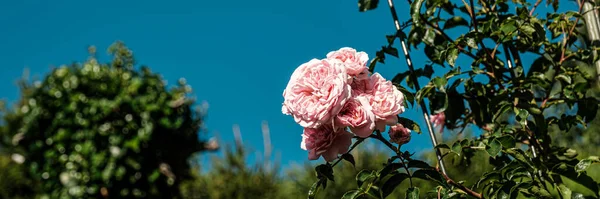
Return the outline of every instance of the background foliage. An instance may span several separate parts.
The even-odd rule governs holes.
[[[92,57],[82,64],[77,63],[55,69],[41,81],[32,84],[21,82],[22,96],[15,109],[4,113],[5,122],[0,130],[4,147],[7,153],[24,156],[23,168],[30,180],[37,183],[31,184],[41,196],[53,198],[88,198],[92,197],[121,198],[179,198],[179,183],[190,177],[188,158],[194,153],[205,149],[204,143],[198,140],[202,125],[202,114],[192,109],[193,100],[186,95],[192,90],[182,79],[175,88],[168,90],[159,75],[151,72],[147,66],[135,71],[133,54],[121,43],[117,42],[109,50],[113,57],[112,63],[102,64]]]

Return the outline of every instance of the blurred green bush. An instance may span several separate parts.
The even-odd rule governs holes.
[[[21,165],[33,183],[28,181],[18,182],[29,184],[32,190],[37,190],[42,198],[180,198],[179,186],[180,182],[190,178],[189,159],[193,153],[206,149],[205,142],[199,140],[202,124],[202,112],[191,109],[194,101],[187,96],[192,91],[182,78],[175,88],[168,90],[160,75],[152,72],[146,67],[135,70],[133,53],[118,41],[109,48],[109,52],[112,56],[112,62],[105,64],[99,63],[93,56],[81,64],[77,63],[56,68],[40,82],[33,83],[21,82],[22,96],[14,110],[3,113],[4,121],[1,131],[4,154],[13,154],[24,157]],[[20,175],[20,171],[2,171],[2,184],[13,186],[21,185],[7,183]],[[19,189],[3,187],[9,193],[2,193],[4,197],[11,198],[10,192],[25,192]],[[6,163],[5,157],[0,162],[1,166],[11,167],[12,163]]]

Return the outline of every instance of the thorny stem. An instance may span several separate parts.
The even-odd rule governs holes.
[[[559,64],[561,64],[566,60],[565,53],[569,39],[571,36],[575,28],[579,21],[580,17],[577,17],[573,25],[570,29],[567,35],[565,35],[564,43],[562,48],[561,57]],[[582,5],[584,0],[580,0],[582,1],[577,0],[579,7],[578,13],[581,14],[584,6]]]
[[[412,61],[408,52],[407,46],[405,42],[405,38],[400,38],[400,40],[405,58],[410,71],[410,75],[414,82],[416,90],[420,90],[420,87],[416,77],[414,68],[412,64]],[[427,112],[427,108],[423,100],[420,104],[423,112],[423,116],[427,126],[430,137],[433,147],[437,146],[438,144],[435,134],[434,134],[429,115]],[[397,14],[394,5],[393,0],[388,0],[388,4],[392,15],[397,32],[401,31],[401,29]],[[439,164],[441,168],[442,173],[446,174],[445,166],[439,149],[433,149],[436,153],[437,159]]]
[[[537,0],[533,6],[529,14],[531,16],[532,16],[534,12],[539,5],[542,1],[543,0]]]
[[[448,35],[439,28],[439,26],[436,26],[425,20],[425,24],[430,26],[430,27],[434,28],[435,32],[439,35],[443,36],[447,41],[451,43],[455,43],[455,41]],[[470,52],[459,46],[459,48],[458,48],[460,52],[470,57],[475,60],[479,59],[478,57]],[[498,80],[493,72],[486,72],[485,74],[489,76],[490,76],[491,79],[496,79],[498,82]],[[485,67],[492,68],[493,71],[493,66],[485,62],[481,62]],[[501,87],[499,88],[504,88],[502,84],[498,83],[498,85]]]
[[[357,140],[350,148],[345,154],[347,154],[351,153],[352,150],[362,142],[366,139],[364,138],[359,138],[361,137],[357,138]],[[331,167],[333,167],[339,163],[342,159],[343,158],[339,158],[336,160],[337,161],[333,163]]]
[[[457,187],[468,194],[469,195],[473,196],[473,197],[481,199],[482,198],[481,194],[472,190],[468,188],[463,185],[456,182],[450,178],[445,174],[442,173],[442,175],[445,179],[447,183],[451,184]]]
[[[473,23],[474,32],[479,33],[478,28],[478,22],[476,16],[474,2],[473,0],[469,0],[470,4],[469,14]],[[479,40],[479,43],[485,52],[486,55],[490,62],[492,62],[491,66],[489,67],[491,70],[493,74],[495,74],[495,70],[493,61],[495,60],[494,56],[488,49],[485,45],[483,41],[484,40]],[[496,81],[498,85],[502,90],[504,87],[498,78],[495,78]]]
[[[371,137],[381,141],[382,142],[389,148],[396,153],[396,157],[398,157],[402,163],[402,167],[404,168],[406,172],[409,176],[410,186],[413,187],[412,176],[408,168],[405,163],[405,160],[399,150],[400,149],[399,147],[397,148],[383,137],[380,133],[377,132],[370,136]]]

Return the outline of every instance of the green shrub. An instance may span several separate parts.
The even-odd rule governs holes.
[[[194,102],[187,96],[192,90],[182,79],[175,88],[168,90],[160,75],[152,72],[146,66],[136,71],[132,52],[121,43],[115,43],[109,50],[113,58],[112,62],[105,64],[99,63],[93,56],[82,64],[77,63],[56,68],[40,82],[32,84],[22,83],[22,97],[14,111],[5,113],[1,132],[6,150],[23,155],[25,159],[23,166],[40,185],[41,196],[53,198],[176,198],[180,195],[178,186],[180,182],[190,177],[188,160],[192,154],[205,149],[205,144],[199,138],[202,125],[202,115],[191,108]]]

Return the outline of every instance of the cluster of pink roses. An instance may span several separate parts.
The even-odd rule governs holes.
[[[309,159],[314,160],[322,156],[327,162],[336,159],[338,155],[347,152],[354,135],[364,138],[370,136],[374,130],[384,131],[387,126],[396,126],[389,131],[393,141],[407,142],[406,138],[398,138],[410,131],[397,123],[397,115],[404,112],[404,96],[392,83],[377,73],[371,75],[367,67],[368,55],[364,52],[358,52],[354,49],[346,47],[327,54],[325,59],[313,59],[299,66],[293,73],[288,84],[283,93],[284,99],[282,110],[283,114],[292,115],[295,121],[304,128],[301,148],[309,151]]]

